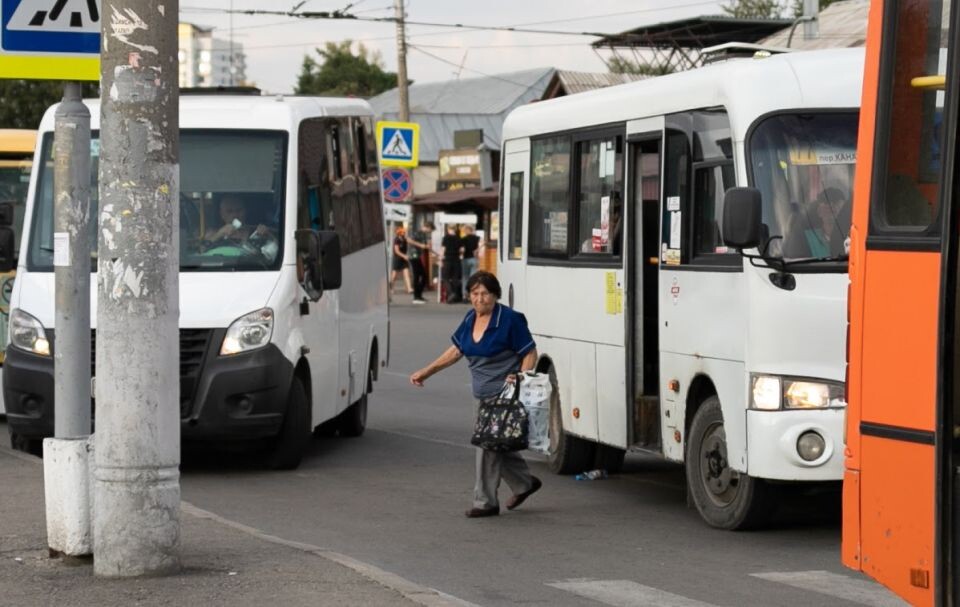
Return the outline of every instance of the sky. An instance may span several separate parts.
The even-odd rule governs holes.
[[[609,56],[609,51],[594,51],[589,43],[597,38],[588,36],[467,30],[425,25],[408,25],[407,78],[422,83],[547,67],[579,71],[607,72],[602,56]],[[696,16],[722,14],[723,0],[405,0],[408,21],[483,26],[520,26],[564,32],[591,32],[616,33],[644,25]],[[292,93],[305,54],[316,55],[314,48],[346,39],[361,41],[371,51],[378,52],[386,71],[397,70],[396,27],[393,22],[299,19],[283,15],[232,15],[233,41],[243,45],[247,60],[247,78],[267,93]],[[181,0],[179,20],[215,29],[215,37],[230,40],[232,19],[227,10],[253,10],[290,11],[301,0]],[[305,0],[299,11],[328,11],[343,9],[359,17],[393,17],[393,0]]]

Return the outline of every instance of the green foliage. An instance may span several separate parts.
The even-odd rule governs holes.
[[[64,83],[60,81],[42,80],[0,80],[0,128],[11,128],[34,129],[38,128],[42,116],[48,107],[62,100]],[[86,98],[99,96],[99,86],[95,83],[83,83],[82,94]]]
[[[610,72],[618,74],[634,74],[650,76],[656,76],[668,74],[673,72],[672,67],[665,65],[657,65],[643,62],[635,61],[623,57],[613,56],[607,63]]]
[[[729,0],[728,4],[721,7],[727,15],[738,18],[768,19],[795,18],[803,15],[803,0],[779,0]],[[819,0],[819,10],[822,11],[837,0]]]
[[[397,73],[384,71],[382,61],[378,53],[370,53],[364,45],[358,43],[357,54],[352,53],[352,40],[346,40],[339,43],[329,41],[323,49],[317,48],[316,51],[320,57],[319,62],[309,55],[305,55],[295,92],[299,94],[370,97],[395,87],[397,83]]]

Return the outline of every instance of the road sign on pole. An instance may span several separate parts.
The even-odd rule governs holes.
[[[82,80],[100,80],[99,64],[101,17],[101,0],[0,0],[0,78]],[[118,23],[122,25],[129,22],[131,32],[139,27],[146,28],[146,24],[136,15],[123,15]]]
[[[393,167],[382,168],[382,188],[384,199],[388,202],[402,202],[408,200],[412,194],[412,182],[409,171],[403,168]]]
[[[377,139],[381,166],[417,167],[419,157],[419,125],[415,123],[395,122],[377,122]]]

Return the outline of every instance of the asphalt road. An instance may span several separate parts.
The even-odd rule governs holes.
[[[182,479],[182,498],[202,508],[279,537],[318,545],[350,556],[471,603],[483,605],[784,605],[897,605],[884,590],[842,567],[840,560],[839,500],[835,497],[812,499],[796,495],[785,498],[793,508],[773,528],[750,532],[726,532],[709,529],[687,505],[682,468],[645,455],[629,454],[623,473],[601,481],[582,481],[551,475],[540,461],[532,460],[533,471],[544,480],[544,488],[518,510],[488,519],[466,519],[462,513],[471,505],[475,452],[468,442],[474,412],[464,362],[429,380],[424,390],[410,386],[406,376],[444,350],[466,306],[393,306],[390,367],[382,373],[371,400],[367,433],[359,439],[315,438],[303,465],[294,472],[268,472],[242,456],[204,453],[185,458]],[[501,501],[510,494],[504,486]]]

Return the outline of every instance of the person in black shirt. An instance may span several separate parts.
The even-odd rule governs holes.
[[[462,275],[464,286],[469,279],[478,270],[478,259],[481,253],[481,242],[479,237],[474,232],[474,227],[469,224],[464,226],[464,235],[461,241],[461,261]],[[463,300],[467,300],[468,294],[465,287],[462,293]]]
[[[435,226],[430,222],[425,222],[418,232],[414,233],[412,237],[407,239],[409,250],[408,254],[413,280],[413,304],[424,304],[423,292],[427,282],[425,260],[430,250],[431,235]]]
[[[442,274],[446,287],[446,303],[457,303],[463,301],[461,289],[461,249],[462,243],[455,224],[449,224],[446,228],[446,232],[441,242],[443,259],[442,266]]]

